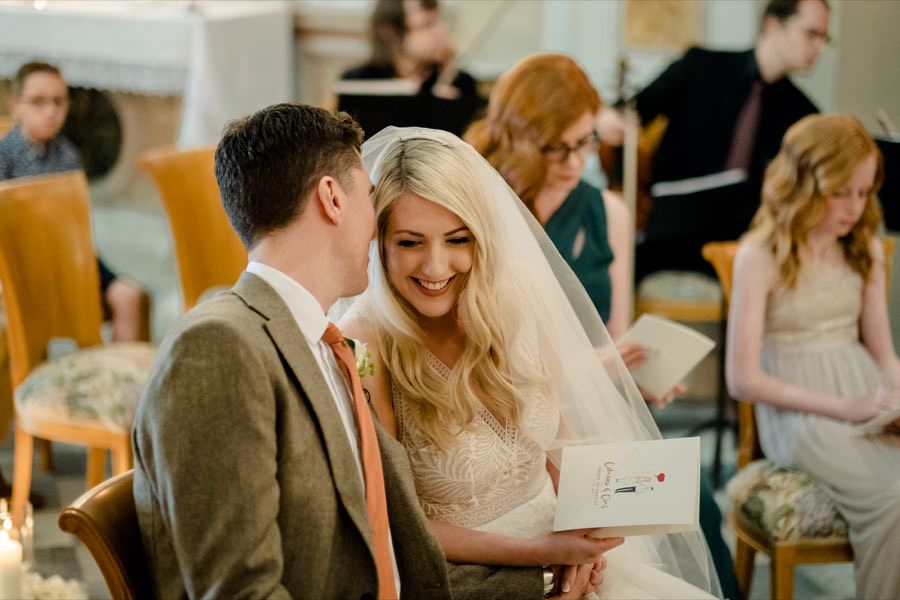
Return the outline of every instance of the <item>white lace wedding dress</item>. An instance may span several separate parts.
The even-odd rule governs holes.
[[[546,450],[554,440],[559,421],[558,409],[543,397],[522,399],[521,429],[507,423],[502,424],[482,406],[473,425],[457,436],[452,447],[438,450],[418,428],[402,391],[393,385],[393,401],[398,421],[400,439],[409,455],[419,500],[427,516],[462,527],[520,538],[533,538],[551,533],[556,501],[555,491],[546,468]],[[656,568],[648,557],[653,555],[646,538],[634,537],[605,555],[608,561],[603,582],[596,594],[599,598],[631,599],[662,598],[672,599],[711,598],[707,593]],[[429,366],[446,380],[451,370],[429,353],[426,357]]]

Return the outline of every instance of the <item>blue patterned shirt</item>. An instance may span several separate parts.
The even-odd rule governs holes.
[[[17,125],[0,140],[0,181],[22,177],[50,174],[73,170],[77,170],[82,168],[77,149],[68,139],[61,135],[48,142],[43,149],[26,139]]]

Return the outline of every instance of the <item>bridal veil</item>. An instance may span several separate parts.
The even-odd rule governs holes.
[[[430,129],[389,127],[366,141],[362,149],[362,157],[372,182],[378,181],[384,159],[396,144],[421,140],[458,149],[489,202],[485,209],[496,224],[496,239],[491,241],[500,247],[502,275],[499,279],[519,301],[518,314],[524,315],[523,327],[531,327],[542,356],[548,357],[548,368],[559,395],[561,423],[555,449],[570,445],[661,438],[659,430],[586,291],[539,224],[494,168],[468,144],[452,134]],[[641,536],[629,539],[628,545],[641,560],[720,598],[720,587],[703,537],[699,531],[655,536]],[[374,241],[370,253],[369,291],[374,299],[390,290],[376,288],[387,286],[386,279],[380,276],[381,263],[378,250]]]

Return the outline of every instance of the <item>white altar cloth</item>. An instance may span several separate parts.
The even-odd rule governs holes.
[[[52,0],[42,3],[14,1],[0,2],[0,77],[11,78],[22,63],[38,59],[60,66],[69,85],[145,95],[183,95],[182,121],[178,142],[181,147],[216,143],[226,121],[252,112],[273,103],[291,100],[293,85],[292,67],[293,15],[286,2],[214,1],[197,2],[146,0],[116,1]]]

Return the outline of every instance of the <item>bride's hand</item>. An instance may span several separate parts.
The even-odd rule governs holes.
[[[601,556],[598,562],[580,565],[566,565],[553,567],[559,582],[555,589],[558,595],[552,596],[552,600],[578,600],[595,591],[603,579],[602,571],[606,566],[606,559]]]
[[[589,535],[593,529],[580,529],[569,531],[552,533],[539,539],[543,549],[544,563],[562,565],[575,565],[595,563],[601,558],[603,553],[621,545],[624,541],[623,537],[595,538]]]
[[[849,422],[863,422],[889,411],[896,409],[900,404],[900,390],[879,388],[870,393],[844,399],[842,417]]]

